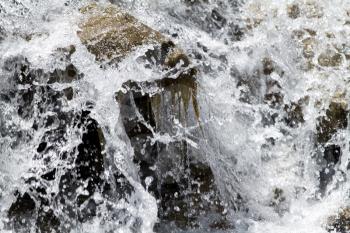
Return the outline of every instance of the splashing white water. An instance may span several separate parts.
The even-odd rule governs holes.
[[[349,84],[349,62],[342,53],[343,62],[338,67],[326,67],[319,65],[318,57],[325,51],[347,45],[350,29],[346,23],[350,19],[345,10],[350,10],[350,3],[341,0],[331,1],[261,1],[251,0],[237,5],[213,0],[203,3],[204,8],[196,8],[179,1],[115,1],[147,25],[169,36],[176,34],[173,41],[194,57],[193,61],[200,70],[199,78],[201,115],[206,137],[199,140],[199,147],[213,171],[222,196],[231,204],[228,208],[234,209],[238,194],[243,198],[243,207],[231,212],[230,218],[236,225],[234,232],[319,233],[324,232],[328,217],[334,214],[348,202],[349,185],[345,182],[349,177],[347,169],[349,154],[348,141],[348,130],[341,130],[333,138],[332,143],[341,145],[342,156],[333,183],[328,185],[325,196],[319,196],[319,165],[316,161],[315,137],[317,117],[325,114],[325,109],[337,93],[345,92]],[[124,59],[117,68],[100,68],[93,57],[81,43],[76,34],[80,17],[78,9],[90,1],[57,1],[22,0],[0,3],[1,26],[8,36],[1,42],[0,51],[2,63],[10,57],[20,55],[27,58],[33,69],[40,68],[48,72],[66,66],[54,55],[57,49],[75,45],[76,50],[70,62],[85,76],[73,84],[77,92],[75,98],[65,107],[78,110],[86,101],[91,100],[96,104],[91,114],[99,122],[105,136],[107,153],[136,189],[134,199],[128,203],[122,203],[134,217],[142,219],[141,232],[152,232],[157,219],[157,202],[140,184],[137,175],[137,169],[132,162],[133,150],[125,137],[119,117],[119,107],[114,101],[114,95],[126,80],[144,81],[160,78],[159,74],[139,66],[135,58],[138,51]],[[35,135],[32,144],[21,145],[12,151],[9,147],[12,138],[0,138],[2,166],[0,170],[1,209],[5,210],[13,200],[10,193],[21,186],[21,179],[29,169],[36,166],[31,159],[30,148],[34,149],[41,135]],[[279,87],[277,91],[283,94],[283,106],[307,97],[308,101],[303,108],[304,122],[297,127],[289,127],[281,121],[268,125],[263,123],[263,114],[282,113],[283,109],[270,108],[264,101],[264,95],[269,91],[268,80],[278,82]],[[239,41],[232,40],[227,28],[203,23],[213,9],[219,9],[226,21],[242,27],[246,34]],[[312,39],[314,58],[303,58],[303,44],[296,38],[297,30],[316,35],[304,36]],[[240,78],[245,76],[254,91],[248,92],[254,100],[242,101],[240,95],[243,87],[238,86]],[[272,60],[276,69],[269,75],[262,75],[262,60],[267,57]],[[80,232],[105,232],[98,223],[92,222],[81,227]],[[288,5],[296,3],[300,6],[300,15],[295,19],[288,16]],[[272,204],[276,190],[283,190],[283,202]],[[28,128],[30,124],[12,117],[13,124],[22,129]],[[11,115],[11,106],[0,106],[4,116]],[[131,232],[130,227],[126,225],[115,232]],[[0,91],[6,89],[6,80],[0,80]],[[341,100],[348,103],[348,94]],[[2,219],[6,219],[6,213],[2,211]],[[312,68],[307,68],[309,62],[314,64]]]

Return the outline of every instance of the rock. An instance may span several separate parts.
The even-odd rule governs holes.
[[[117,93],[116,97],[120,107],[122,121],[134,151],[134,162],[140,166],[139,176],[144,187],[155,196],[158,201],[160,223],[156,226],[155,231],[160,232],[170,231],[169,226],[184,229],[202,229],[200,224],[199,217],[204,218],[212,215],[216,217],[207,221],[212,224],[212,228],[229,227],[230,225],[225,216],[221,214],[224,208],[220,200],[212,172],[209,166],[199,161],[200,157],[196,156],[190,143],[182,138],[177,137],[179,123],[183,127],[200,124],[199,107],[197,101],[197,85],[195,77],[196,71],[192,69],[184,72],[180,72],[177,78],[165,78],[151,82],[134,82],[130,81],[124,84],[122,89]],[[168,142],[152,141],[156,135],[168,135],[173,139]]]
[[[23,195],[16,193],[17,198],[15,202],[13,203],[8,211],[8,216],[9,214],[10,219],[12,219],[14,228],[16,229],[25,228],[29,228],[33,219],[33,213],[35,210],[35,206],[36,206],[35,202],[30,196],[28,193],[24,193]]]
[[[318,60],[319,65],[323,66],[324,67],[337,67],[341,65],[343,61],[343,58],[341,54],[336,52],[332,50],[327,50],[319,55]]]
[[[306,58],[313,58],[315,54],[314,49],[315,51],[316,44],[316,40],[314,38],[310,37],[307,38],[303,40],[302,39],[303,49],[303,56]]]
[[[328,232],[332,232],[345,233],[349,232],[350,228],[350,210],[347,206],[347,208],[341,209],[339,213],[337,215],[329,217],[327,221],[327,225],[326,228]]]
[[[277,213],[281,216],[283,216],[284,213],[288,211],[288,206],[285,195],[283,190],[279,188],[275,188],[273,191],[273,196],[271,201],[270,202],[269,206],[271,206],[275,211]]]
[[[323,14],[323,9],[319,2],[311,0],[308,1],[307,0],[304,6],[304,12],[306,17],[309,18],[319,18],[323,17],[324,13]]]
[[[340,129],[344,129],[347,127],[348,123],[347,119],[348,115],[348,112],[347,105],[345,102],[335,99],[334,99],[330,104],[327,110],[326,111],[326,116],[320,117],[318,119],[318,123],[316,128],[317,130],[317,135],[316,139],[318,143],[323,144],[329,141],[336,132]]]
[[[143,24],[131,15],[124,12],[115,6],[111,5],[104,7],[95,3],[93,3],[81,9],[80,10],[84,16],[83,22],[79,25],[81,30],[78,31],[78,35],[82,42],[91,53],[95,55],[98,61],[107,60],[119,60],[142,45],[151,44],[157,45],[170,42],[169,40],[156,31]]]
[[[332,138],[337,132],[338,130],[345,129],[348,124],[348,116],[349,112],[347,103],[344,98],[345,94],[341,92],[335,94],[330,103],[325,116],[318,117],[317,121],[318,121],[316,128],[316,145],[319,149],[319,156],[317,161],[321,169],[320,172],[320,191],[323,195],[326,190],[327,186],[333,179],[333,177],[336,172],[335,166],[340,159],[342,152],[340,146],[332,143],[330,143]]]
[[[266,13],[263,12],[261,8],[261,4],[259,3],[252,3],[247,6],[247,8],[248,12],[255,17],[249,17],[245,19],[247,29],[250,30],[254,29],[255,28],[261,24],[264,20],[266,16]]]
[[[350,45],[348,44],[335,44],[334,46],[338,53],[344,54],[344,55],[346,59],[346,60],[350,60]]]
[[[153,45],[153,49],[148,50],[142,57],[152,65],[160,65],[165,69],[173,68],[181,62],[180,66],[189,66],[189,59],[182,50],[175,46],[175,44],[157,31],[152,29],[139,21],[137,19],[113,5],[102,6],[94,3],[85,7],[80,10],[85,17],[80,24],[80,31],[78,31],[78,35],[82,42],[92,54],[96,55],[96,60],[100,62],[106,62],[110,64],[114,64],[118,62],[124,57],[142,46],[149,45]]]
[[[207,222],[218,228],[230,225],[222,214],[223,209],[210,167],[198,161],[198,157],[192,155],[193,149],[187,141],[177,135],[179,126],[200,125],[199,106],[197,100],[197,83],[196,78],[197,70],[191,67],[189,58],[174,43],[167,39],[158,32],[141,23],[128,14],[113,6],[102,7],[96,4],[92,4],[80,10],[87,17],[80,26],[81,30],[78,35],[91,53],[95,55],[98,61],[103,62],[115,63],[139,47],[145,45],[154,46],[143,55],[145,64],[157,65],[157,69],[166,70],[171,73],[174,77],[165,76],[159,80],[139,82],[127,81],[116,95],[116,99],[119,104],[122,121],[134,151],[134,161],[139,167],[139,174],[141,182],[146,189],[158,199],[160,224],[156,227],[156,231],[164,231],[164,227],[172,223],[176,226],[183,229],[199,228],[200,224],[198,219],[201,215],[206,216],[214,214],[218,217]],[[218,11],[212,10],[212,17],[217,27],[223,27],[226,23],[225,19]],[[167,135],[173,139],[166,143],[161,140],[153,141],[156,135]]]
[[[78,78],[82,77],[71,64],[64,70],[57,69],[49,74],[39,70],[30,69],[30,64],[24,59],[11,59],[11,66],[3,67],[10,73],[11,86],[4,95],[9,95],[9,99],[17,101],[18,111],[18,117],[33,124],[29,131],[15,132],[19,135],[27,135],[25,139],[18,135],[17,143],[33,143],[31,135],[35,134],[40,137],[33,160],[33,164],[40,164],[40,167],[32,167],[23,180],[23,193],[16,192],[14,201],[8,211],[9,222],[8,227],[19,232],[26,232],[35,223],[40,232],[68,232],[77,223],[72,218],[82,223],[88,221],[97,214],[95,209],[102,203],[93,199],[96,193],[102,196],[104,203],[111,201],[115,202],[125,198],[133,192],[132,187],[116,168],[111,172],[115,177],[107,179],[104,175],[108,161],[104,152],[104,138],[98,122],[90,117],[91,106],[90,102],[81,112],[74,110],[68,110],[66,91],[54,90],[50,84],[64,83],[67,85]],[[66,145],[72,141],[71,134],[81,136],[81,138],[74,136],[76,145]],[[19,89],[17,85],[27,83],[25,88]],[[12,132],[7,130],[2,132],[11,136]],[[110,212],[117,211],[110,208]]]
[[[134,149],[134,162],[138,164],[140,168],[139,174],[143,185],[158,199],[159,207],[159,216],[160,222],[156,227],[156,232],[164,232],[171,223],[182,229],[200,228],[199,215],[203,218],[212,214],[216,214],[215,221],[221,222],[223,226],[230,226],[224,215],[220,215],[223,209],[214,181],[213,175],[209,166],[198,161],[197,157],[192,155],[194,149],[184,140],[180,138],[163,144],[161,141],[151,142],[156,134],[175,136],[177,131],[174,122],[174,118],[179,120],[183,126],[198,121],[199,112],[194,109],[198,107],[195,98],[195,80],[190,76],[184,76],[177,79],[171,79],[165,78],[156,82],[144,82],[140,83],[130,82],[124,84],[124,89],[117,94],[117,98],[120,105],[124,127]],[[147,93],[148,87],[152,87],[152,93]],[[216,227],[220,227],[220,224],[212,224]],[[188,93],[183,98],[181,93]],[[206,197],[210,197],[209,201]]]
[[[274,65],[271,59],[267,57],[266,57],[262,59],[263,68],[263,72],[265,75],[269,75],[275,70]]]
[[[298,4],[290,4],[292,5],[288,5],[287,8],[287,13],[290,18],[295,19],[299,17],[300,15],[300,9]]]
[[[294,128],[305,122],[304,117],[303,111],[303,107],[308,100],[308,98],[304,98],[295,103],[293,102],[288,105],[286,105],[284,106],[284,110],[286,113],[286,115],[284,119],[287,125],[290,127]]]
[[[200,121],[199,108],[197,100],[197,92],[196,69],[192,68],[188,57],[169,40],[156,31],[139,22],[133,17],[113,6],[103,7],[93,4],[81,10],[87,19],[80,25],[81,31],[78,35],[89,51],[95,55],[98,61],[116,62],[140,46],[152,44],[153,48],[148,50],[143,57],[146,64],[157,65],[157,69],[166,70],[171,73],[174,77],[163,76],[160,80],[140,82],[131,81],[124,83],[122,89],[115,95],[119,104],[123,124],[128,137],[134,150],[134,161],[139,167],[139,174],[141,182],[146,189],[158,199],[159,207],[159,218],[161,222],[155,229],[161,232],[170,222],[183,229],[196,228],[200,227],[198,219],[200,215],[208,216],[214,213],[219,216],[215,220],[217,224],[212,223],[217,227],[229,225],[224,217],[219,213],[223,211],[210,167],[199,162],[198,157],[191,155],[193,150],[188,142],[182,138],[177,138],[179,123],[183,127],[190,125],[199,125]],[[216,26],[223,27],[226,22],[224,17],[217,11],[212,10],[212,16]],[[170,142],[165,143],[160,140],[153,141],[156,135],[167,135],[172,138]],[[210,201],[204,198],[210,196]]]
[[[333,180],[333,176],[334,176],[336,172],[335,165],[339,162],[341,155],[341,147],[338,145],[331,144],[326,146],[325,146],[323,154],[323,159],[321,163],[320,163],[322,168],[320,172],[320,178],[319,176],[320,184],[320,190],[323,194],[325,192],[328,184]]]
[[[199,4],[203,3],[201,4],[206,3],[207,5],[208,1],[208,0],[185,0],[184,2],[189,5],[194,5]]]

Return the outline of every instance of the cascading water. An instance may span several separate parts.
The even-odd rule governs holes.
[[[350,229],[349,194],[348,90],[350,46],[347,40],[350,33],[350,2],[341,0],[328,1],[324,0],[241,0],[179,0],[147,1],[137,0],[85,1],[1,0],[0,8],[0,232],[206,232],[297,233],[346,232]],[[115,33],[113,25],[124,29]],[[131,50],[132,43],[139,45]]]

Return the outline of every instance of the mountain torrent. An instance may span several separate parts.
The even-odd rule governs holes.
[[[350,183],[349,113],[350,63],[350,1],[336,0],[134,0],[5,0],[0,2],[0,232],[9,233],[181,233],[307,233],[350,232]]]

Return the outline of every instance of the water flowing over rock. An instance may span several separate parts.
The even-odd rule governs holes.
[[[188,57],[170,41],[159,33],[140,23],[136,19],[112,6],[94,12],[96,5],[92,5],[81,10],[84,14],[93,13],[81,27],[82,31],[78,34],[83,43],[87,45],[89,51],[95,55],[98,60],[104,59],[110,61],[129,53],[137,47],[146,44],[154,44],[152,49],[146,51],[143,57],[146,65],[155,66],[171,75],[152,82],[137,82],[129,81],[123,84],[122,90],[117,93],[116,98],[120,106],[121,115],[126,133],[134,150],[134,156],[133,161],[140,167],[139,175],[143,186],[159,200],[159,216],[160,220],[159,231],[172,222],[177,226],[185,229],[191,227],[195,228],[200,227],[196,219],[212,212],[219,216],[208,222],[210,224],[221,223],[224,227],[229,225],[221,213],[224,207],[219,198],[217,190],[213,181],[213,176],[209,166],[200,162],[194,153],[192,147],[197,143],[178,134],[180,129],[192,125],[196,125],[200,128],[199,106],[197,100],[197,83],[196,78],[197,70],[192,68]],[[166,135],[169,141],[163,142],[156,137]],[[199,135],[200,131],[192,133],[192,137]],[[207,187],[201,192],[201,186]],[[193,179],[197,179],[194,183]]]
[[[341,0],[265,0],[164,0],[160,1],[142,0],[13,0],[0,3],[0,232],[59,233],[73,232],[94,233],[210,232],[265,233],[344,233],[349,231],[349,118],[350,22],[350,2]]]

